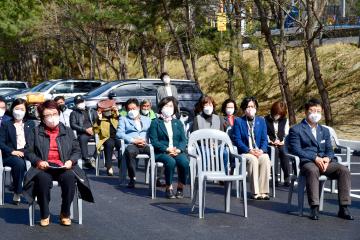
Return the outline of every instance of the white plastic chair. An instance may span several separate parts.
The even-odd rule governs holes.
[[[82,199],[79,197],[77,185],[75,188],[75,193],[73,202],[71,203],[70,212],[70,218],[73,219],[74,219],[74,201],[77,205],[78,215],[78,221],[79,225],[81,225],[83,220],[82,211]],[[36,199],[35,199],[32,204],[29,204],[29,224],[30,226],[34,226],[35,219],[35,215]],[[82,168],[82,164],[83,164],[81,159],[79,159],[78,162],[79,167]],[[29,161],[26,161],[27,165],[27,170],[30,168],[31,164]],[[58,181],[53,181],[53,186],[59,186]]]
[[[139,154],[135,157],[138,159],[144,159],[145,165],[145,183],[150,185],[149,186],[149,190],[151,195],[152,200],[156,198],[156,188],[157,170],[158,168],[162,168],[164,166],[163,163],[159,162],[155,162],[155,157],[153,145],[149,144],[150,151],[150,155],[146,154]],[[124,184],[126,182],[127,170],[126,158],[124,153],[127,145],[125,143],[123,139],[121,139],[121,149],[122,155],[121,162],[119,168],[119,176],[120,184]]]
[[[244,216],[247,217],[247,202],[246,179],[246,162],[243,157],[235,153],[231,140],[225,132],[213,129],[200,129],[190,134],[188,148],[189,156],[192,162],[196,161],[196,165],[195,184],[192,211],[194,211],[196,200],[197,191],[199,195],[199,218],[204,218],[206,183],[208,181],[225,181],[225,212],[230,212],[231,182],[234,181],[242,181],[244,206]],[[229,156],[235,157],[235,168],[232,176],[225,172],[225,166],[223,157],[226,150],[229,150]],[[229,171],[229,161],[227,161],[228,165],[228,173]],[[239,161],[241,158],[241,164]]]
[[[6,174],[7,172],[11,172],[11,167],[5,166],[4,168],[3,163],[3,162],[1,150],[0,151],[0,205],[4,205],[5,187]]]

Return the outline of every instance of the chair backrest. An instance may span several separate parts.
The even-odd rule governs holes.
[[[339,144],[340,146],[339,141],[337,135],[335,131],[332,127],[324,125],[322,126],[326,127],[329,130],[330,134],[330,136],[332,144],[333,147],[337,147]]]
[[[227,134],[219,130],[211,129],[201,129],[191,133],[188,144],[188,149],[189,153],[195,155],[199,156],[198,165],[198,170],[201,171],[222,172],[223,173],[225,172],[224,157],[224,152],[227,151],[234,153],[234,149],[231,140]],[[226,156],[230,156],[227,153]],[[229,161],[226,162],[229,164]]]

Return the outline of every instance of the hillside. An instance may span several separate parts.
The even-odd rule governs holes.
[[[336,130],[339,136],[343,138],[360,139],[360,49],[353,45],[337,44],[319,47],[317,51],[321,65],[321,69],[326,86],[329,92]],[[257,68],[257,51],[251,50],[246,50],[244,56],[249,66],[249,70],[253,87],[253,93],[258,97],[260,104],[260,114],[266,114],[272,102],[280,99],[280,90],[278,86],[278,82],[277,73],[269,51],[265,51],[265,75],[263,80],[259,80],[255,73]],[[219,106],[227,97],[226,90],[226,74],[218,66],[212,56],[203,56],[198,60],[199,78],[200,86],[204,93],[214,96]],[[302,106],[306,95],[304,91],[305,69],[305,64],[304,55],[302,49],[297,48],[288,51],[288,73],[291,90],[293,94],[297,112],[297,119],[300,120],[303,116]],[[182,66],[180,60],[171,59],[166,62],[167,69],[172,78],[185,78]],[[129,75],[132,77],[141,77],[142,73],[138,61],[130,60]],[[236,88],[237,102],[241,101],[244,96],[242,81],[239,77],[235,82]],[[319,97],[315,84],[312,78],[311,87],[311,91],[307,96]],[[226,57],[224,53],[222,57]]]

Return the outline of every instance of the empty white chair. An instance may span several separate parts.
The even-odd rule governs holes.
[[[7,172],[11,172],[11,167],[3,166],[3,162],[1,150],[0,151],[0,205],[4,205],[5,186],[6,174]]]

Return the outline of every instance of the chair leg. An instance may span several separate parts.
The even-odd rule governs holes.
[[[200,179],[199,177],[199,218],[204,218],[204,212],[205,206],[204,208],[205,202],[205,196],[206,182],[202,176]]]
[[[248,217],[247,206],[247,191],[246,182],[246,178],[242,180],[243,197],[244,205],[244,217],[246,218]]]
[[[77,199],[78,205],[78,221],[80,225],[81,225],[83,221],[82,210],[82,199],[78,197]]]
[[[272,186],[273,198],[277,197],[276,196],[276,194],[275,181],[277,176],[275,176],[274,166],[271,166],[272,172]]]
[[[34,226],[35,210],[35,199],[34,202],[30,204],[29,205],[29,224],[30,226]]]
[[[189,167],[190,167],[190,193],[191,201],[194,197],[194,169],[191,163]]]
[[[74,219],[74,201],[72,201],[70,208],[70,219]]]
[[[148,159],[146,165],[145,179],[145,183],[148,184],[149,184],[149,180],[150,166],[150,161],[152,160]],[[143,160],[146,161],[146,159]]]
[[[305,179],[305,177],[301,176],[299,177],[298,188],[298,204],[299,212],[299,216],[302,216],[303,214],[304,198],[304,192],[306,184]]]
[[[100,165],[99,167],[100,161],[100,159],[101,151],[97,156],[95,160],[96,161],[95,165],[96,163],[96,170],[95,168],[96,174],[96,176],[99,176],[99,171]]]
[[[225,195],[224,193],[225,200],[224,198],[225,202],[225,212],[230,212],[230,208],[231,194],[231,182],[227,181],[225,183]]]
[[[123,153],[121,160],[119,171],[120,184],[125,184],[126,180],[126,169],[127,171],[126,158],[124,154]]]
[[[0,172],[0,176],[1,174],[0,179],[0,205],[4,205],[4,197],[5,193],[4,195],[5,189],[5,173],[2,169],[2,172]]]
[[[335,193],[336,187],[336,180],[331,180],[331,193]]]
[[[199,189],[199,185],[198,178],[196,178],[194,182],[193,196],[192,201],[192,205],[191,212],[194,212],[195,207],[197,198],[197,196]]]
[[[292,198],[293,193],[294,189],[295,181],[296,180],[292,179],[290,184],[288,196],[288,211],[290,211],[291,210]]]
[[[324,190],[325,182],[327,181],[320,181],[319,184],[320,199],[319,206],[319,210],[322,211],[323,211],[324,194]]]
[[[235,186],[236,184],[236,198],[240,198],[240,185],[239,180],[234,181],[236,182]]]

